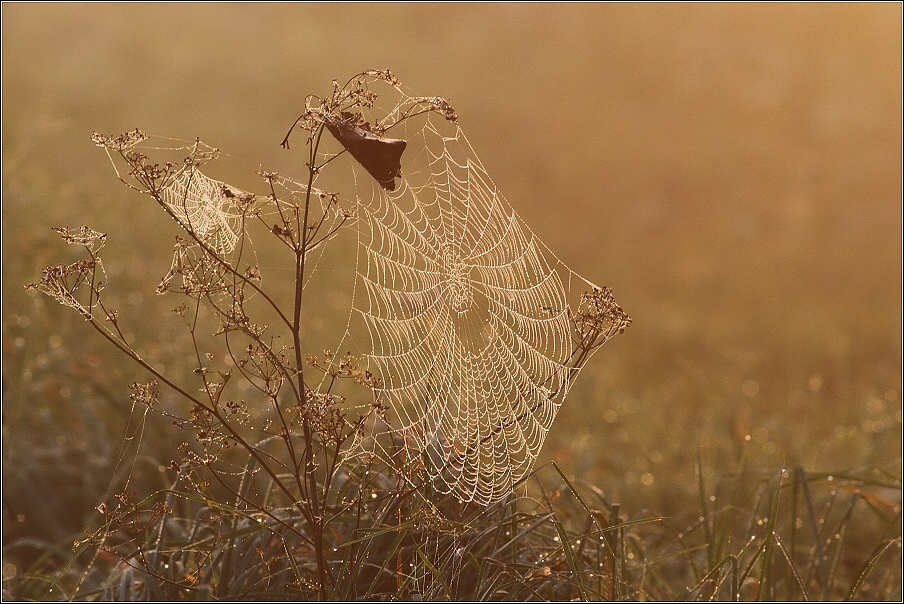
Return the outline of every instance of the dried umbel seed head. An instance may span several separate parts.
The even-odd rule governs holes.
[[[61,304],[75,309],[87,319],[92,318],[92,311],[99,302],[99,295],[106,283],[103,279],[104,272],[101,258],[96,258],[80,260],[68,265],[53,266],[45,268],[42,278],[39,282],[27,285],[26,289],[39,291],[55,299]],[[116,317],[112,315],[107,317],[112,320]]]
[[[577,344],[583,349],[588,350],[600,346],[616,333],[621,333],[631,324],[632,320],[615,301],[611,289],[607,287],[601,287],[582,294],[578,310],[572,314],[572,320],[577,331]]]
[[[435,505],[429,501],[425,501],[422,506],[415,511],[412,516],[416,529],[423,532],[431,535],[450,534],[456,534],[460,532],[460,527],[447,519],[443,515]]]
[[[105,243],[107,234],[96,231],[84,225],[76,229],[65,227],[52,228],[55,232],[59,233],[66,242],[72,244],[78,244],[86,246],[91,252],[95,253],[101,249]]]
[[[93,133],[92,138],[96,145],[117,152],[123,152],[148,139],[150,137],[136,128],[134,131],[128,132],[115,137],[110,137],[102,135],[96,132]]]
[[[305,397],[305,401],[300,410],[302,417],[307,421],[314,432],[327,436],[339,436],[346,426],[345,417],[340,408],[344,403],[346,399],[341,396],[328,393],[320,393],[312,390],[308,390]]]
[[[152,380],[142,384],[136,382],[130,385],[130,399],[134,402],[142,404],[151,407],[157,403],[159,396],[158,383],[156,380]]]

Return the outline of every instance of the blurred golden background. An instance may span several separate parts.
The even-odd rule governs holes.
[[[22,290],[48,266],[75,258],[49,227],[87,225],[109,234],[107,269],[121,306],[146,320],[136,328],[144,346],[169,346],[169,299],[160,302],[152,292],[168,267],[176,226],[156,208],[117,182],[104,155],[90,140],[92,130],[111,135],[135,128],[158,135],[201,140],[269,169],[302,175],[302,153],[278,147],[308,94],[328,95],[333,78],[342,82],[366,68],[390,68],[415,94],[444,96],[456,108],[463,129],[501,191],[541,239],[575,271],[612,290],[635,324],[601,350],[583,372],[548,436],[543,456],[557,461],[569,475],[592,482],[633,513],[675,514],[696,494],[695,464],[698,448],[709,479],[743,466],[767,473],[798,464],[814,472],[875,467],[900,478],[902,305],[901,6],[862,3],[789,5],[149,4],[3,4],[2,11],[4,537],[39,533],[55,539],[78,527],[108,485],[129,418],[127,384],[146,378],[124,363],[73,313]],[[170,461],[162,444],[146,472]],[[162,421],[159,443],[180,441]]]

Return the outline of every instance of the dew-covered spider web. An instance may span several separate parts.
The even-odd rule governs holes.
[[[407,148],[401,159],[401,177],[394,191],[383,188],[349,157],[356,174],[358,200],[356,281],[349,327],[343,346],[353,341],[365,348],[370,370],[382,379],[382,395],[392,410],[349,450],[350,457],[376,455],[404,469],[412,477],[427,477],[441,492],[451,492],[463,500],[488,504],[505,496],[531,470],[551,426],[583,363],[604,340],[625,327],[629,320],[611,298],[611,293],[574,273],[541,242],[500,193],[456,121],[451,120],[451,109],[428,111],[404,120],[423,99],[402,95],[396,107],[372,121],[383,136],[407,140]]]
[[[236,212],[230,212],[231,200],[242,194],[223,183],[206,176],[198,169],[186,169],[178,172],[166,187],[161,190],[161,198],[165,204],[173,213],[181,224],[188,225],[202,240],[207,241],[218,253],[228,253],[233,251],[238,240],[239,220]]]
[[[257,170],[258,184],[262,178],[269,190],[269,194],[254,194],[209,176],[206,172],[216,170],[211,164],[223,158],[221,151],[198,140],[191,142],[149,135],[136,130],[116,137],[108,137],[94,133],[94,142],[105,149],[120,180],[132,188],[155,197],[173,218],[190,236],[178,237],[170,270],[158,288],[158,294],[171,290],[175,277],[182,277],[176,289],[193,297],[201,295],[226,295],[235,299],[243,285],[242,280],[228,279],[227,266],[239,270],[250,281],[260,281],[259,263],[248,223],[261,222],[268,226],[281,219],[291,222],[305,202],[308,185],[276,172]],[[353,211],[339,206],[337,197],[311,186],[314,211],[327,234],[308,245],[309,255],[316,254],[315,260],[319,261],[324,244],[335,237],[340,227],[353,217]],[[147,154],[170,156],[172,161],[154,163]],[[125,179],[116,155],[125,160],[131,180]],[[271,226],[270,233],[284,239],[290,235]]]
[[[150,193],[124,179],[114,158],[115,153],[125,154],[137,160],[130,175],[144,184],[160,179],[160,185],[154,192],[173,218],[186,230],[194,234],[198,240],[209,246],[214,253],[227,255],[233,251],[239,239],[241,227],[238,201],[253,202],[254,196],[211,178],[202,172],[201,167],[219,158],[219,150],[205,144],[198,140],[193,143],[163,147],[151,136],[136,130],[115,138],[94,134],[94,142],[105,149],[120,179],[130,187]],[[161,164],[142,170],[135,168],[138,164],[147,165],[140,161],[146,151],[167,152],[176,152],[179,160]],[[175,139],[168,139],[166,143],[173,143]]]

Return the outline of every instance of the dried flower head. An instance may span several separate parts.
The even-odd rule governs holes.
[[[45,268],[42,278],[39,282],[26,285],[26,289],[39,291],[53,298],[63,305],[75,309],[87,319],[92,318],[92,311],[100,302],[99,295],[105,285],[103,278],[104,273],[101,258],[96,258],[80,260],[68,265],[60,265]]]
[[[115,152],[122,153],[149,138],[149,136],[137,129],[133,131],[124,133],[115,137],[110,137],[102,135],[96,132],[93,133],[92,138],[96,145]]]
[[[340,409],[345,402],[346,398],[333,394],[316,392],[308,389],[305,396],[304,404],[299,410],[300,414],[309,424],[313,431],[327,437],[334,439],[339,437],[347,426],[344,413]]]
[[[53,228],[54,231],[60,234],[66,243],[84,245],[92,254],[96,253],[105,245],[107,234],[96,231],[84,225],[77,229],[73,229],[68,227],[61,227]]]
[[[428,501],[424,501],[422,505],[411,515],[416,529],[432,536],[447,534],[455,535],[461,532],[460,526],[445,518],[438,508],[432,503]]]
[[[159,396],[158,383],[156,380],[151,380],[146,383],[142,384],[136,382],[130,385],[130,398],[133,402],[141,404],[152,408],[158,401]]]
[[[616,334],[621,333],[631,324],[632,320],[615,301],[611,289],[607,287],[601,287],[582,294],[578,310],[571,315],[572,320],[577,331],[576,340],[579,347],[584,350],[589,350],[599,347]]]

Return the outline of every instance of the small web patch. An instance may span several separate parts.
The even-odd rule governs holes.
[[[235,212],[230,212],[233,200],[248,194],[234,189],[222,182],[209,178],[195,167],[178,172],[161,191],[161,199],[174,215],[179,223],[185,225],[219,253],[229,253],[233,251],[239,238],[238,232],[240,216]]]
[[[258,184],[262,179],[270,194],[254,194],[208,176],[205,171],[216,169],[211,165],[222,158],[219,150],[198,140],[193,143],[149,135],[137,130],[115,137],[109,137],[94,133],[93,140],[106,151],[119,179],[132,189],[154,197],[189,237],[177,237],[171,268],[157,289],[160,294],[172,290],[175,277],[181,277],[179,291],[192,297],[226,295],[236,301],[244,297],[243,292],[249,283],[260,281],[261,273],[251,233],[255,224],[264,225],[270,233],[287,243],[297,236],[295,224],[306,202],[308,186],[276,172],[257,170]],[[341,226],[353,218],[353,211],[340,207],[337,197],[312,187],[310,198],[319,211],[318,237],[306,243],[308,253],[322,254],[321,246],[336,236]],[[156,161],[159,156],[170,157],[170,161]],[[126,172],[131,179],[123,178]]]
[[[174,219],[201,244],[209,245],[212,252],[226,256],[234,250],[240,237],[242,216],[255,206],[255,196],[213,179],[202,173],[201,167],[219,158],[219,150],[197,140],[193,144],[174,147],[162,147],[148,142],[155,138],[136,130],[117,137],[106,137],[95,133],[93,138],[96,144],[104,148],[120,179],[132,188],[154,195],[165,207]],[[160,163],[150,163],[143,150],[181,154],[173,157],[179,160]],[[130,166],[129,175],[146,188],[141,189],[124,179],[113,154],[122,156]]]

